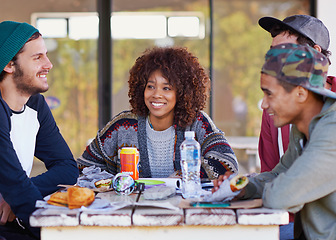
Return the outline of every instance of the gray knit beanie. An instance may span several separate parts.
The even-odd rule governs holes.
[[[31,25],[26,23],[22,23],[11,21],[5,21],[0,23],[0,74],[5,67],[13,58],[19,51],[24,45],[31,36],[36,32],[39,31]]]

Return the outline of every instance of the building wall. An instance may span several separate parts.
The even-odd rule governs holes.
[[[329,75],[331,75],[335,76],[336,74],[336,30],[335,19],[336,1],[334,0],[317,0],[317,18],[321,19],[326,26],[329,30],[330,38],[330,45],[329,49],[332,53],[331,57],[330,58],[332,64],[330,68],[329,69]]]

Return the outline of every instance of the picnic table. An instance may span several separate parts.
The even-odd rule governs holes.
[[[272,240],[279,239],[279,225],[288,223],[288,211],[263,208],[261,199],[232,202],[229,207],[213,208],[191,207],[188,200],[183,199],[179,194],[164,200],[156,201],[146,200],[141,196],[139,202],[135,201],[137,194],[126,196],[117,195],[114,191],[97,193],[96,199],[114,204],[126,203],[124,207],[96,209],[85,208],[79,209],[69,209],[65,207],[53,208],[38,208],[30,217],[30,225],[41,228],[41,240],[59,240],[76,239],[81,240],[104,239],[130,239],[149,240],[153,239],[168,240],[175,240],[221,238],[238,240],[243,239],[259,239]]]

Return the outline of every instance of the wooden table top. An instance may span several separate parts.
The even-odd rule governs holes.
[[[252,208],[250,207],[262,205],[261,200],[245,201],[233,202],[230,207],[224,208],[194,208],[189,206],[181,196],[177,195],[166,200],[158,201],[153,201],[145,200],[141,196],[139,202],[140,206],[136,206],[133,210],[136,194],[128,196],[121,196],[117,195],[113,192],[97,193],[96,198],[104,199],[112,202],[129,202],[130,205],[120,209],[83,209],[53,208],[41,208],[36,210],[30,217],[30,225],[36,227],[78,226],[111,226],[118,227],[141,226],[176,226],[187,225],[204,226],[241,225],[279,225],[288,223],[288,213],[283,210],[268,209],[261,207]],[[150,204],[160,205],[169,204],[172,208],[151,207]]]

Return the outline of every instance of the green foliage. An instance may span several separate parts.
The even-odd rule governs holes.
[[[270,35],[259,26],[257,22],[260,17],[267,15],[282,18],[287,15],[298,13],[307,14],[303,8],[303,1],[269,1],[255,0],[251,1],[241,0],[233,1],[214,1],[214,14],[213,31],[214,41],[213,86],[214,120],[217,126],[229,135],[258,136],[260,131],[261,111],[258,107],[258,103],[262,98],[262,93],[259,86],[260,70],[263,63],[264,56],[271,42]],[[58,39],[56,51],[49,51],[49,56],[54,66],[48,77],[51,89],[44,95],[49,96],[55,96],[60,99],[61,105],[52,111],[63,135],[76,157],[82,154],[88,140],[96,135],[98,128],[98,103],[97,40],[84,40]],[[159,43],[153,40],[131,40],[113,40],[113,59],[112,110],[114,115],[121,111],[129,108],[128,97],[128,81],[129,71],[136,59],[146,49]],[[183,3],[183,9],[175,7],[158,7],[154,9],[141,9],[141,11],[202,11],[206,19],[206,39],[173,38],[173,45],[186,47],[197,56],[204,67],[209,69],[209,16],[208,1],[192,1],[188,3]],[[247,111],[245,116],[238,116],[233,101],[245,105]]]
[[[242,132],[241,135],[253,136],[259,134],[260,118],[261,112],[258,108],[258,102],[262,97],[262,93],[259,87],[260,70],[263,63],[264,55],[270,43],[270,40],[266,33],[242,11],[236,11],[223,18],[216,16],[215,20],[217,28],[215,38],[215,44],[216,49],[215,60],[214,66],[219,76],[214,79],[216,85],[226,85],[230,90],[234,98],[239,96],[247,106],[246,127],[246,133]],[[230,133],[233,129],[229,129],[225,132]]]
[[[54,96],[60,99],[61,105],[52,111],[62,134],[69,145],[75,157],[78,157],[83,151],[89,138],[94,137],[97,131],[98,122],[97,75],[97,40],[84,40],[78,41],[67,39],[60,39],[56,41],[58,46],[57,51],[49,52],[49,57],[54,66],[48,76],[50,87],[49,91],[44,95],[49,96]]]

